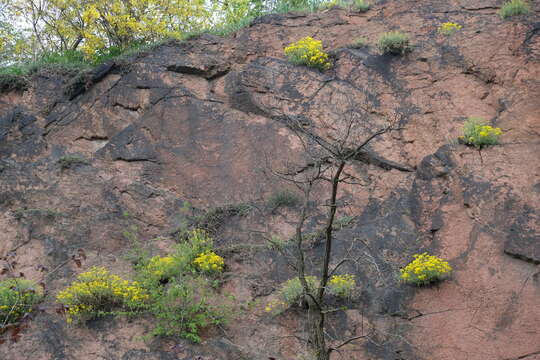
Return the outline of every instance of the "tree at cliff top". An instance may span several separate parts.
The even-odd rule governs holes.
[[[87,58],[94,58],[109,48],[119,52],[136,43],[150,43],[169,38],[180,38],[186,33],[230,25],[271,11],[285,2],[301,2],[306,3],[312,0],[285,0],[273,1],[251,0],[72,0],[0,0],[0,8],[4,17],[0,16],[0,51],[12,57],[7,62],[14,62],[22,58],[35,60],[38,54],[50,52],[82,51]]]

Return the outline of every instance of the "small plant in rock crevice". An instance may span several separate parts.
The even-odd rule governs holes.
[[[382,34],[378,40],[377,46],[379,50],[382,54],[402,55],[412,50],[410,43],[410,38],[408,35],[398,31],[393,31]]]
[[[460,30],[462,26],[456,23],[452,22],[445,22],[440,25],[438,29],[438,32],[446,36],[449,36]]]
[[[323,71],[330,69],[332,64],[327,53],[323,51],[322,41],[314,39],[310,37],[306,37],[285,47],[284,52],[291,63],[298,65],[303,65]]]
[[[400,270],[400,277],[403,282],[420,286],[425,285],[442,280],[450,274],[453,268],[444,260],[435,256],[429,255],[426,251],[425,253],[412,255],[415,259],[404,268]]]
[[[469,117],[466,121],[463,128],[463,135],[459,137],[458,141],[466,145],[474,146],[480,148],[491,145],[495,145],[499,143],[499,138],[503,133],[500,128],[495,128],[489,125],[486,125],[484,120],[480,118],[474,117]]]
[[[348,46],[355,49],[358,49],[363,48],[368,46],[368,40],[364,37],[359,37],[355,39],[354,39],[352,43]]]
[[[277,299],[268,303],[265,308],[265,312],[271,312],[275,314],[279,314],[294,305],[299,303],[303,299],[304,290],[299,278],[295,277],[288,280],[281,284],[277,294]],[[317,289],[318,279],[314,276],[306,276],[306,281],[310,290],[310,293],[314,293]]]
[[[522,0],[511,0],[503,5],[500,10],[499,14],[502,19],[505,19],[509,17],[520,15],[525,15],[529,13],[530,11],[529,4]]]
[[[296,193],[289,190],[284,190],[273,193],[268,199],[267,202],[267,208],[273,213],[277,208],[282,207],[293,207],[297,205],[300,201],[299,197]]]
[[[31,280],[19,278],[13,278],[0,281],[0,334],[5,326],[16,323],[25,315],[31,312],[34,305],[40,301],[43,296],[43,289],[37,284]]]
[[[341,275],[334,275],[329,279],[328,284],[328,289],[330,293],[336,296],[344,298],[352,298],[353,294],[356,287],[356,281],[354,276],[350,274],[345,274]]]
[[[275,314],[278,314],[295,305],[299,305],[303,298],[304,292],[300,279],[298,277],[294,277],[281,284],[277,294],[277,299],[268,303],[265,308],[265,312],[271,312]],[[345,274],[341,275],[333,275],[329,280],[327,287],[328,293],[337,297],[347,299],[352,297],[356,286],[356,282],[354,276],[350,274]],[[319,279],[314,276],[306,276],[306,281],[311,293],[314,295],[317,290]]]

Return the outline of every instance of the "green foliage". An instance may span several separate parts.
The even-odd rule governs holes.
[[[141,279],[142,283],[148,286],[152,286],[161,282],[165,282],[173,277],[178,275],[185,270],[180,264],[177,257],[169,256],[154,256],[138,271],[142,274]]]
[[[155,317],[155,326],[150,335],[155,336],[179,336],[195,342],[200,342],[199,330],[208,326],[222,324],[230,317],[231,309],[224,296],[219,294],[215,288],[217,282],[209,276],[219,274],[224,265],[224,260],[213,251],[213,239],[203,230],[197,229],[189,232],[187,238],[177,245],[173,253],[162,257],[155,256],[137,267],[137,278],[151,296],[147,310]]]
[[[275,314],[278,314],[286,310],[295,304],[299,303],[304,297],[304,290],[299,278],[295,277],[284,282],[280,287],[277,294],[277,299],[270,302],[266,305],[265,310],[267,312],[271,312]],[[318,279],[313,276],[306,276],[306,281],[311,292],[313,295],[317,287]]]
[[[463,135],[458,139],[463,143],[467,145],[471,145],[475,146],[479,148],[490,145],[495,145],[499,143],[499,138],[502,134],[502,130],[499,128],[494,128],[490,125],[486,125],[484,120],[480,118],[474,117],[469,117],[465,123],[463,129]]]
[[[402,281],[420,286],[420,285],[424,285],[441,280],[449,274],[452,270],[451,266],[444,260],[435,256],[429,255],[426,251],[425,253],[412,255],[415,259],[404,268],[400,270]]]
[[[358,49],[361,48],[365,47],[368,45],[368,41],[367,38],[363,37],[359,37],[359,38],[354,39],[350,46],[349,47]]]
[[[13,278],[1,281],[0,282],[0,330],[7,325],[15,323],[26,314],[31,312],[34,305],[40,301],[43,296],[43,290],[33,281],[20,278]]]
[[[365,0],[353,0],[353,2],[352,4],[354,9],[358,10],[356,11],[364,12],[368,11],[371,5]]]
[[[365,12],[369,10],[370,6],[370,4],[365,0],[354,0],[350,1],[344,0],[332,0],[321,3],[320,7],[326,8],[330,8],[336,6],[355,10],[359,12]]]
[[[378,48],[381,53],[384,54],[402,55],[410,51],[411,51],[410,40],[408,35],[397,31],[393,31],[382,34],[379,38],[377,45]]]
[[[303,299],[304,291],[303,287],[299,278],[295,277],[288,280],[283,283],[280,288],[278,292],[278,296],[281,301],[289,307],[300,302]],[[319,279],[314,276],[306,276],[306,281],[308,285],[309,292],[313,294],[317,290]]]
[[[300,201],[299,196],[295,193],[289,190],[284,190],[273,193],[268,199],[267,202],[267,208],[274,212],[277,208],[282,207],[293,207],[297,205]]]
[[[499,12],[500,17],[503,19],[513,16],[521,15],[525,15],[530,12],[529,5],[525,1],[521,0],[511,0],[504,4],[501,8]]]
[[[291,239],[284,239],[279,236],[275,234],[272,234],[269,240],[268,248],[275,250],[282,250],[292,245],[292,243]]]
[[[176,245],[174,253],[172,255],[176,260],[178,265],[181,269],[181,272],[195,271],[194,260],[202,253],[206,253],[213,250],[213,240],[206,231],[200,229],[196,229],[189,232],[186,240]]]
[[[265,312],[271,312],[275,314],[278,314],[293,306],[302,302],[304,298],[304,289],[300,280],[297,276],[282,283],[277,293],[277,299],[268,303],[265,308]],[[341,298],[350,298],[353,296],[356,286],[356,282],[353,275],[347,274],[342,275],[335,275],[330,278],[327,285],[328,293]],[[306,280],[310,294],[314,295],[318,288],[320,281],[316,276],[306,276]]]
[[[225,302],[219,297],[211,286],[208,280],[204,278],[193,278],[186,280],[175,280],[155,298],[155,301],[151,304],[150,311],[155,317],[155,326],[151,334],[153,336],[175,336],[185,338],[197,343],[201,341],[199,333],[201,329],[205,328],[212,325],[219,325],[227,322],[230,317],[230,310]]]
[[[129,261],[135,266],[141,266],[147,263],[150,257],[150,253],[148,249],[142,244],[138,237],[138,230],[137,226],[133,225],[127,229],[122,232],[123,237],[129,241],[129,245],[125,258]],[[126,218],[129,217],[129,213],[127,211],[123,211],[122,216]]]
[[[322,71],[330,69],[333,65],[329,59],[329,55],[323,51],[322,41],[314,39],[310,37],[306,37],[284,48],[284,52],[289,61],[297,65],[303,65],[321,70]]]
[[[356,281],[353,275],[347,274],[341,275],[334,275],[329,279],[328,284],[328,289],[329,293],[339,297],[346,298],[350,298],[353,296],[356,285]]]
[[[351,225],[353,222],[355,218],[353,216],[349,216],[346,215],[339,217],[335,220],[334,227],[340,230]]]
[[[107,269],[100,267],[93,267],[89,271],[79,274],[74,282],[70,286],[58,293],[56,298],[59,303],[63,304],[66,309],[68,324],[74,321],[83,322],[107,314],[113,314],[119,310],[129,312],[134,312],[141,311],[150,298],[148,292],[137,282],[131,282],[124,280],[117,276],[109,273]]]
[[[13,74],[5,73],[4,74],[0,73],[0,93],[7,93],[13,91],[25,91],[28,87],[28,80],[23,76],[17,74]]]
[[[267,12],[270,13],[278,13],[301,12],[313,12],[318,10],[327,6],[328,1],[324,0],[278,0],[275,5],[270,7]]]
[[[149,314],[154,317],[154,327],[148,336],[170,336],[181,337],[200,343],[200,330],[209,326],[222,324],[232,317],[233,307],[224,295],[219,294],[217,290],[219,282],[211,275],[218,275],[224,265],[223,259],[213,252],[213,241],[204,230],[191,230],[184,241],[176,245],[175,252],[162,256],[141,256],[135,266],[137,280],[132,282],[111,274],[105,268],[93,268],[79,275],[76,281],[57,295],[57,301],[65,306],[68,322],[83,322],[89,319],[104,315],[126,315]],[[125,237],[136,239],[131,231],[126,231]],[[220,269],[214,268],[214,264],[218,265]]]
[[[111,60],[117,61],[150,49],[172,39],[188,39],[203,33],[209,33],[220,36],[226,36],[250,24],[254,18],[266,14],[296,11],[317,11],[326,1],[317,0],[280,0],[269,2],[258,0],[233,0],[208,4],[200,0],[189,2],[182,0],[135,0],[128,11],[123,0],[80,2],[73,0],[53,0],[43,3],[41,12],[34,12],[30,10],[37,0],[0,0],[0,65],[5,65],[0,71],[0,91],[25,90],[28,76],[36,72],[58,72],[72,75],[86,71],[95,66]],[[36,31],[19,28],[21,24],[35,22],[37,24]],[[115,25],[106,31],[107,23]],[[69,6],[62,11],[57,11],[65,6]],[[102,20],[106,13],[107,21]]]

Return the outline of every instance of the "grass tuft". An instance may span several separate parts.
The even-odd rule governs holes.
[[[377,45],[379,51],[383,54],[402,55],[412,50],[410,43],[410,39],[408,35],[398,31],[392,31],[383,34],[379,37]]]
[[[503,5],[499,12],[500,17],[503,19],[514,16],[520,15],[524,15],[528,14],[530,10],[528,5],[525,1],[521,0],[511,0]]]

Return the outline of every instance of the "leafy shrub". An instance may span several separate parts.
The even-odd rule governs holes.
[[[346,215],[338,217],[335,221],[335,228],[340,230],[351,225],[353,222],[355,218],[352,216],[351,216]]]
[[[174,253],[164,256],[155,256],[137,266],[138,278],[150,296],[146,310],[155,317],[155,325],[149,336],[179,336],[198,343],[201,339],[199,333],[201,329],[208,326],[222,324],[230,317],[229,310],[230,306],[224,301],[224,296],[217,293],[214,288],[218,282],[207,276],[201,276],[200,271],[209,274],[221,272],[225,261],[213,251],[213,240],[204,230],[196,229],[186,233],[186,237],[181,243],[177,244]]]
[[[153,336],[177,336],[188,339],[197,343],[201,341],[199,334],[200,330],[211,325],[219,325],[225,323],[230,316],[230,312],[223,301],[219,300],[219,304],[215,305],[211,303],[211,299],[219,299],[216,293],[209,285],[208,280],[199,278],[186,281],[175,281],[168,286],[155,300],[150,307],[150,311],[156,319],[155,326],[151,334]]]
[[[0,93],[7,93],[13,91],[23,91],[27,89],[29,85],[27,80],[23,75],[4,73],[6,74],[0,74]]]
[[[429,255],[426,251],[425,253],[412,255],[415,259],[404,268],[400,270],[401,274],[401,278],[404,282],[419,285],[424,285],[441,280],[449,274],[452,270],[451,266],[444,260],[435,256]]]
[[[267,201],[267,207],[273,211],[280,207],[292,207],[298,204],[300,200],[297,194],[291,191],[287,190],[282,190],[284,191],[279,191],[272,194]]]
[[[491,145],[495,145],[499,143],[499,138],[502,134],[502,130],[499,128],[494,128],[489,125],[485,125],[484,119],[473,117],[467,119],[463,128],[463,135],[458,139],[463,143],[467,145],[471,145],[480,148],[484,146]]]
[[[362,12],[369,10],[370,6],[371,5],[364,0],[352,0],[352,2],[344,0],[331,0],[322,3],[322,7],[326,8],[330,8],[336,6],[344,7],[345,8],[352,8],[357,11]]]
[[[43,290],[33,281],[25,279],[9,279],[0,281],[0,331],[2,326],[15,323],[26,314],[32,311],[32,307],[43,297]]]
[[[281,299],[290,306],[300,301],[304,292],[300,279],[296,277],[286,281],[282,284],[278,294],[280,299]],[[319,280],[316,276],[306,276],[306,281],[308,285],[309,290],[312,294],[317,289]]]
[[[347,274],[342,275],[335,275],[330,278],[328,282],[328,291],[332,294],[336,296],[345,298],[349,298],[353,295],[356,285],[356,281],[353,275]]]
[[[361,37],[354,39],[350,46],[351,48],[355,48],[357,49],[365,47],[368,45],[368,40],[364,37]]]
[[[390,54],[399,55],[404,54],[411,51],[410,40],[409,35],[405,34],[398,31],[393,31],[382,34],[378,40],[377,46],[379,50],[382,54]]]
[[[143,309],[149,299],[149,293],[136,282],[130,282],[108,272],[108,270],[102,267],[93,267],[89,271],[79,274],[76,280],[69,287],[57,294],[57,301],[66,306],[67,318],[67,322],[70,323],[74,320],[81,322],[100,316],[107,314],[114,314],[116,310],[124,310],[128,312],[134,312]]]
[[[301,281],[297,276],[282,283],[277,293],[277,300],[272,301],[265,306],[265,311],[278,314],[292,306],[299,303],[303,300],[304,290]],[[338,297],[348,298],[352,296],[356,286],[356,282],[353,275],[346,274],[344,275],[334,275],[329,279],[327,287],[329,293]],[[306,281],[311,294],[315,293],[319,285],[319,279],[314,276],[306,276]]]
[[[297,65],[303,65],[321,70],[322,71],[330,69],[332,65],[329,59],[329,55],[323,51],[322,41],[314,39],[310,37],[306,37],[296,42],[291,44],[284,49],[285,54],[291,62]]]
[[[456,23],[452,22],[445,22],[440,25],[438,29],[439,33],[443,34],[444,35],[449,36],[451,35],[462,28],[462,26]]]
[[[182,270],[177,259],[172,256],[166,256],[162,257],[158,256],[153,256],[146,265],[143,271],[145,276],[144,277],[146,281],[154,282],[165,282],[169,279],[179,274]]]
[[[280,288],[277,293],[278,299],[269,303],[265,308],[265,311],[270,312],[279,313],[298,303],[303,299],[304,290],[299,278],[295,277],[288,280],[281,284]],[[311,294],[317,290],[319,279],[314,276],[306,276],[306,281]]]
[[[364,12],[368,11],[370,7],[370,4],[365,0],[353,0],[352,6],[353,4],[353,6],[357,11]]]
[[[136,267],[138,273],[137,280],[149,289],[161,286],[171,279],[175,277],[183,276],[194,273],[201,269],[195,260],[203,254],[213,253],[213,240],[206,231],[199,229],[194,229],[186,233],[186,239],[175,246],[173,253],[166,256],[155,256],[149,259],[140,259]],[[208,265],[212,268],[213,262],[202,262],[202,257],[199,261],[202,268]],[[220,272],[223,267],[223,259],[218,256],[221,260],[221,266],[218,266]],[[212,258],[207,260],[216,261],[216,259]]]
[[[529,5],[525,1],[521,0],[511,0],[503,5],[500,10],[499,14],[502,19],[513,16],[520,15],[525,15],[529,13]]]
[[[194,259],[193,263],[199,270],[205,272],[210,273],[221,272],[224,266],[224,262],[223,258],[212,251],[205,251],[207,252],[200,253],[198,257]]]
[[[174,253],[172,255],[176,260],[180,273],[189,272],[196,269],[194,266],[194,261],[201,253],[205,253],[213,250],[213,240],[206,231],[199,229],[195,229],[188,232],[186,240],[176,245]]]

